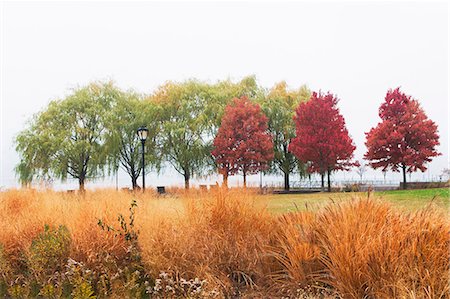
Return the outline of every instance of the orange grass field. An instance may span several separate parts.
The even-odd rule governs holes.
[[[330,203],[316,211],[307,210],[277,215],[269,213],[265,207],[257,202],[259,197],[251,192],[242,190],[219,190],[210,193],[190,192],[168,197],[159,197],[154,194],[135,194],[110,190],[87,191],[84,195],[70,194],[52,191],[14,190],[2,192],[0,202],[0,297],[17,298],[238,298],[449,298],[449,268],[450,221],[444,210],[431,205],[413,212],[402,211],[379,199],[373,199],[366,196]]]

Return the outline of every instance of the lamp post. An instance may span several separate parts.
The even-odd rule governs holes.
[[[145,190],[145,142],[147,138],[148,134],[148,129],[144,126],[141,127],[137,129],[137,134],[141,142],[142,148],[142,172],[143,176],[142,177],[142,183],[143,193]]]

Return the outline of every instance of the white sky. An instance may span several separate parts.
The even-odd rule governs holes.
[[[449,6],[447,2],[262,2],[100,2],[28,2],[8,1],[1,3],[1,187],[17,186],[13,169],[18,160],[12,140],[34,113],[44,108],[50,100],[65,96],[70,88],[99,79],[113,79],[121,88],[133,88],[141,92],[149,93],[166,80],[184,80],[192,77],[213,82],[230,77],[236,81],[247,75],[255,74],[261,86],[270,87],[276,82],[284,80],[293,88],[306,83],[312,90],[332,91],[341,99],[339,106],[357,147],[355,155],[359,160],[365,152],[364,133],[379,122],[378,109],[388,89],[400,86],[404,92],[418,99],[428,116],[438,124],[442,143],[438,149],[443,155],[433,160],[427,172],[414,174],[411,179],[420,180],[439,175],[449,164]],[[158,176],[152,173],[146,181],[153,185],[183,184],[183,178],[168,168],[165,174]],[[370,179],[383,179],[380,171],[370,171],[365,176]],[[130,185],[128,177],[123,172],[119,178],[120,187]],[[336,178],[357,178],[355,173],[337,173]],[[281,181],[281,177],[265,177],[266,182]],[[114,186],[114,179],[109,179],[99,184]],[[76,187],[76,183],[70,181],[64,187]],[[250,181],[259,182],[259,176],[251,176]],[[389,173],[387,178],[398,179],[398,175]],[[208,180],[212,183],[218,178],[213,177]],[[243,180],[240,176],[233,181]]]

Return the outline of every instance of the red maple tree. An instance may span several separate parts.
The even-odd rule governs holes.
[[[379,107],[379,115],[382,121],[377,126],[366,133],[366,139],[367,152],[364,157],[370,161],[370,165],[375,169],[380,168],[384,171],[390,169],[394,171],[398,171],[402,168],[403,176],[403,188],[406,188],[406,172],[414,172],[418,170],[426,171],[425,163],[430,162],[432,157],[440,155],[435,149],[439,144],[439,136],[437,132],[437,126],[432,120],[428,119],[425,113],[416,100],[400,91],[400,87],[387,92],[384,103]]]
[[[268,119],[263,113],[258,104],[253,103],[246,97],[234,98],[231,103],[225,108],[225,112],[222,118],[220,127],[213,143],[214,147],[212,153],[220,172],[224,178],[224,186],[227,186],[228,176],[242,171],[244,180],[244,188],[246,185],[246,176],[257,172],[266,169],[269,161],[273,159],[273,144],[271,136],[268,132]]]
[[[296,125],[296,136],[291,142],[288,149],[301,161],[309,164],[308,171],[319,173],[321,176],[322,190],[324,187],[324,177],[326,172],[328,175],[328,191],[331,192],[331,181],[330,176],[332,171],[341,170],[348,170],[352,166],[357,165],[357,163],[351,161],[355,148],[346,128],[344,119],[337,107],[338,100],[333,94],[329,93],[325,94],[314,92],[308,102],[301,103],[297,109],[294,118]]]

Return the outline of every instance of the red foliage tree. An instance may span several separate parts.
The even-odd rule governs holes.
[[[309,161],[309,172],[316,172],[321,175],[322,189],[324,188],[324,178],[326,172],[328,175],[328,191],[331,192],[331,182],[330,175],[332,171],[341,170],[347,170],[352,166],[358,164],[351,161],[355,148],[346,128],[344,119],[337,107],[338,100],[333,94],[329,93],[325,94],[313,92],[309,102],[301,103],[297,109],[294,118],[296,125],[296,136],[291,142],[288,149],[301,161],[305,163]]]
[[[413,172],[419,170],[426,171],[425,163],[430,162],[432,157],[440,155],[434,148],[439,145],[439,136],[437,132],[437,125],[427,117],[417,100],[413,99],[396,88],[387,92],[384,103],[379,107],[379,115],[382,121],[377,126],[366,133],[366,139],[367,152],[364,157],[370,161],[370,165],[375,169],[380,168],[384,171],[390,169],[394,171],[398,171],[402,168],[403,176],[403,187],[406,188],[406,172]]]
[[[273,144],[271,136],[268,132],[268,120],[261,110],[259,105],[253,103],[245,97],[233,99],[232,103],[227,106],[217,135],[214,140],[214,147],[212,154],[224,179],[224,186],[227,186],[228,176],[242,171],[244,179],[244,188],[246,185],[246,176],[257,172],[266,169],[268,162],[273,159]]]

